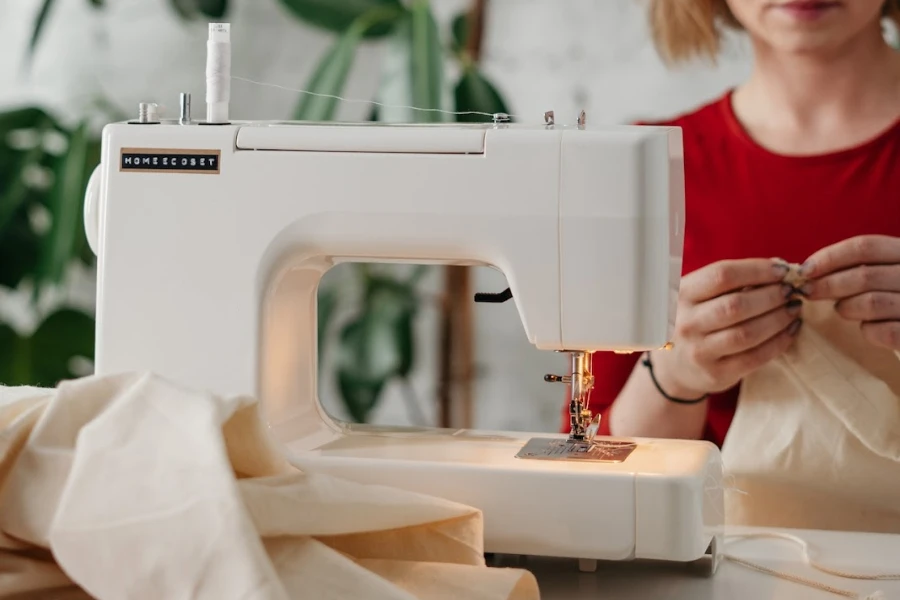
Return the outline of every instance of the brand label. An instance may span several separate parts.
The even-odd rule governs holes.
[[[181,150],[159,149],[123,148],[121,152],[120,165],[120,171],[141,172],[164,172],[175,173],[220,174],[220,150]]]

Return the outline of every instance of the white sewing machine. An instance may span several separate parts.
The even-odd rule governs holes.
[[[720,456],[713,444],[692,441],[592,438],[596,425],[584,405],[593,381],[589,361],[591,351],[641,351],[666,345],[672,330],[681,266],[684,196],[680,130],[673,128],[587,126],[583,114],[576,123],[524,125],[506,123],[502,115],[489,124],[405,125],[227,121],[227,93],[208,91],[207,120],[191,120],[189,96],[183,95],[180,119],[162,120],[143,104],[137,121],[110,124],[104,129],[102,159],[89,184],[85,208],[86,235],[99,260],[95,370],[101,374],[148,369],[182,384],[221,393],[257,395],[275,437],[300,468],[445,497],[483,510],[486,552],[611,560],[641,558],[691,562],[715,551],[723,519]],[[490,265],[504,272],[529,341],[542,350],[568,352],[570,374],[547,379],[567,382],[573,435],[369,427],[335,421],[320,405],[317,393],[317,284],[333,265],[349,260]],[[227,43],[227,27],[215,25],[211,43]]]

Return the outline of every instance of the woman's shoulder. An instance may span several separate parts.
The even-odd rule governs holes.
[[[636,121],[635,125],[650,126],[661,126],[678,127],[682,129],[684,133],[692,136],[706,134],[727,129],[730,125],[729,118],[731,114],[730,107],[732,89],[730,89],[711,100],[707,100],[699,105],[679,112],[670,117],[661,119],[646,119]]]

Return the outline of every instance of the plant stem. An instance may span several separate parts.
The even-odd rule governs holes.
[[[469,24],[469,31],[467,39],[467,51],[471,59],[474,63],[478,63],[481,57],[482,45],[484,34],[484,22],[487,6],[487,0],[473,0],[472,6],[470,10],[468,18]]]
[[[467,267],[451,266],[445,268],[444,291],[440,323],[439,381],[438,392],[438,426],[443,427],[459,426],[465,429],[473,426],[473,396],[474,358],[471,269]],[[476,65],[481,56],[487,0],[473,0],[468,16],[469,28],[464,55]]]

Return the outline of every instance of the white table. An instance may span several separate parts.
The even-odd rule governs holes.
[[[530,570],[538,578],[542,600],[830,600],[840,600],[841,596],[756,571],[722,558],[716,574],[710,577],[706,561],[685,565],[643,562],[600,562],[595,573],[580,573],[577,561],[571,560],[502,556],[489,563],[496,566],[517,566]],[[812,559],[829,568],[865,573],[875,572],[900,574],[900,535],[784,530],[764,530],[790,533],[808,541]],[[723,552],[770,568],[800,576],[844,590],[865,594],[881,589],[886,600],[900,599],[900,581],[882,581],[846,579],[826,574],[804,564],[800,547],[788,541],[776,539],[738,539],[726,538]]]

